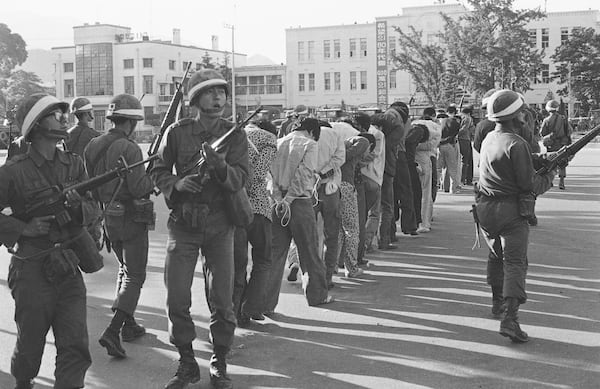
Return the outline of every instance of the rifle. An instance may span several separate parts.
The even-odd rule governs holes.
[[[586,145],[590,142],[597,136],[600,134],[600,124],[588,132],[574,143],[564,146],[559,150],[553,153],[549,153],[544,157],[542,157],[542,166],[536,170],[536,174],[543,175],[561,165],[566,165],[569,159],[582,149]]]
[[[260,106],[242,122],[238,124],[228,131],[223,135],[219,138],[214,141],[210,146],[212,148],[217,152],[222,152],[227,145],[229,140],[235,133],[237,131],[245,127],[251,119],[255,116],[264,108]],[[201,148],[190,158],[190,161],[194,161],[199,155],[199,158],[194,162],[188,165],[183,169],[182,174],[184,176],[190,173],[191,171],[196,170],[200,173],[204,172],[205,163],[205,159]]]
[[[148,151],[148,156],[151,157],[157,153],[162,139],[167,128],[176,121],[178,108],[183,99],[183,94],[182,90],[183,84],[188,76],[191,68],[191,60],[188,63],[181,82],[176,83],[177,87],[161,124],[160,130],[154,137]],[[153,165],[151,161],[146,170],[147,175],[151,170]]]
[[[128,165],[122,155],[119,160],[119,166],[105,173],[84,181],[68,186],[59,184],[41,189],[34,193],[38,199],[29,204],[27,204],[22,220],[29,220],[34,217],[38,217],[53,214],[59,226],[63,226],[71,221],[71,217],[69,213],[65,208],[66,193],[72,190],[83,196],[87,192],[97,188],[117,178],[123,178],[128,174],[136,167],[152,161],[158,158],[157,153],[144,160]]]

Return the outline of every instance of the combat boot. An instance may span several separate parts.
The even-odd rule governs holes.
[[[131,342],[138,338],[142,336],[146,333],[146,329],[141,325],[137,323],[133,317],[129,317],[131,318],[126,319],[123,326],[121,330],[121,337],[124,342]]]
[[[122,346],[120,342],[119,333],[115,331],[108,327],[104,332],[99,340],[100,345],[106,348],[108,355],[119,358],[126,358],[126,353]]]
[[[197,382],[201,379],[199,367],[195,360],[180,359],[179,364],[177,371],[171,380],[165,385],[164,389],[184,389],[188,384]]]
[[[15,389],[31,389],[34,387],[34,383],[32,379],[27,379],[29,380],[18,380],[16,383]]]
[[[209,371],[211,384],[214,389],[233,389],[233,384],[230,378],[228,377],[227,372],[226,356],[228,352],[228,348],[221,346],[216,346],[213,354],[210,361],[210,366]]]
[[[509,337],[513,343],[526,343],[529,339],[527,333],[521,330],[520,326],[518,322],[518,310],[519,304],[517,298],[509,297],[506,300],[506,314],[500,325],[500,332],[499,332],[502,336]]]

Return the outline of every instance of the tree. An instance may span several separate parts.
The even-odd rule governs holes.
[[[600,35],[596,33],[593,28],[587,28],[585,29],[574,29],[570,38],[561,45],[556,48],[555,53],[550,57],[556,65],[556,70],[552,75],[558,79],[559,84],[565,86],[557,92],[562,96],[569,96],[569,91],[576,100],[581,101],[583,112],[587,112],[591,108],[597,108],[600,104]]]
[[[414,80],[418,89],[424,93],[430,104],[435,105],[443,102],[445,74],[445,49],[441,46],[437,44],[422,44],[422,31],[418,31],[411,25],[408,32],[404,32],[400,27],[394,28],[399,35],[399,49],[396,54],[392,59],[397,69],[408,72]]]
[[[43,92],[53,94],[53,88],[44,87],[40,78],[35,73],[22,70],[12,71],[9,78],[0,78],[0,95],[4,100],[0,106],[0,115],[4,116],[5,109],[9,110],[23,98],[34,93]]]
[[[467,90],[481,94],[492,88],[498,87],[515,89],[523,92],[530,89],[530,79],[540,71],[543,52],[535,50],[529,38],[526,26],[528,22],[544,17],[544,13],[539,10],[513,10],[514,0],[467,0],[472,10],[456,19],[442,13],[445,22],[444,39],[449,55],[455,58],[458,64],[456,78],[460,85],[464,85]]]
[[[23,64],[27,58],[26,43],[19,34],[12,33],[10,28],[5,23],[0,23],[0,78],[9,76],[11,71],[18,65]]]

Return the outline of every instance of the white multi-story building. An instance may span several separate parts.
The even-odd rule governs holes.
[[[253,110],[261,105],[265,107],[275,108],[280,111],[287,106],[287,91],[285,79],[286,75],[286,65],[257,65],[251,66],[236,67],[235,71],[236,99],[238,107],[244,108],[248,112]]]
[[[133,35],[129,27],[97,23],[92,25],[74,26],[74,46],[52,48],[55,70],[56,96],[62,100],[68,101],[77,96],[88,97],[94,106],[95,128],[100,131],[105,129],[105,112],[112,97],[122,93],[128,93],[139,97],[144,108],[147,125],[138,126],[139,131],[149,131],[160,119],[160,113],[165,112],[174,93],[176,82],[180,81],[188,62],[192,62],[192,70],[201,69],[203,58],[210,57],[210,63],[225,64],[231,60],[231,52],[221,51],[215,47],[211,49],[182,45],[179,29],[173,29],[173,41],[152,40],[146,35]],[[244,65],[246,61],[246,54],[235,53],[235,64]]]
[[[419,93],[415,95],[416,87],[408,73],[396,70],[390,60],[397,49],[397,27],[407,32],[411,26],[418,31],[422,31],[423,42],[430,43],[438,41],[438,34],[443,31],[444,23],[441,12],[457,19],[467,11],[461,4],[437,4],[428,6],[404,8],[398,16],[377,17],[375,23],[304,28],[291,28],[286,30],[287,91],[285,104],[289,107],[299,104],[316,107],[344,102],[351,105],[374,103],[385,105],[397,100],[408,102],[414,95],[419,102]],[[551,76],[555,68],[550,59],[555,50],[569,35],[574,28],[600,28],[598,9],[578,11],[548,13],[545,18],[531,22],[527,27],[538,48],[545,48],[544,66],[541,73],[532,85],[533,89],[525,94],[527,103],[541,106],[550,98],[557,98],[556,91],[560,88]]]

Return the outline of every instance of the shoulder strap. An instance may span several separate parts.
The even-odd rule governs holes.
[[[109,133],[105,136],[110,137],[108,136],[113,137],[116,139],[109,141],[108,141],[104,144],[95,157],[91,162],[91,165],[93,169],[95,169],[98,163],[102,158],[106,156],[106,153],[111,145],[113,144],[115,140],[121,137],[120,134],[110,133]]]

